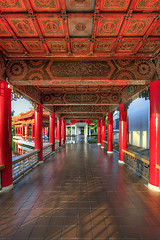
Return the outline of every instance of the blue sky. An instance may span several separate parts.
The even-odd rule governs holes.
[[[13,110],[15,111],[14,116],[18,115],[22,112],[24,113],[30,111],[33,107],[30,102],[25,99],[17,99],[16,101],[12,100],[11,102],[12,112]]]

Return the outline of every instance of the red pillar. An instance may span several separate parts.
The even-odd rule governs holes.
[[[102,120],[98,119],[98,145],[101,145],[101,121]]]
[[[58,117],[57,120],[57,141],[59,141],[59,147],[61,147],[61,117]]]
[[[111,114],[111,112],[109,112],[108,115],[108,142],[107,153],[113,153],[113,118]]]
[[[34,124],[32,122],[32,141],[34,141]]]
[[[160,80],[156,81],[155,81],[150,84],[150,158],[149,177],[149,187],[156,190],[159,190],[159,171],[160,170],[156,169],[156,164],[160,165],[160,120]]]
[[[39,162],[43,162],[43,151],[42,136],[42,118],[43,110],[43,106],[39,104],[38,107],[37,111],[36,109],[35,112],[35,149],[36,149],[40,150],[39,155]]]
[[[64,129],[65,123],[64,125],[64,120],[62,120],[62,143],[64,143]]]
[[[55,113],[53,113],[50,115],[49,122],[49,143],[54,145],[52,145],[52,150],[54,153],[55,149]]]
[[[66,123],[64,119],[64,145],[66,141]]]
[[[11,89],[8,88],[8,84],[4,81],[0,81],[0,165],[5,165],[5,168],[2,172],[2,178],[1,176],[2,184],[2,189],[7,190],[13,188],[12,179],[12,138],[11,119]]]
[[[25,128],[23,124],[22,126],[22,139],[24,139],[25,133]]]
[[[48,135],[48,127],[45,127],[45,137],[49,136]]]
[[[28,140],[29,136],[29,125],[27,123],[26,128],[26,140]]]
[[[104,117],[102,117],[102,137],[101,148],[104,148],[104,143],[102,142],[106,140],[106,118]]]
[[[122,149],[127,150],[127,111],[125,111],[124,106],[124,104],[120,104],[119,109],[119,161],[120,163],[124,163],[123,160],[123,154]]]

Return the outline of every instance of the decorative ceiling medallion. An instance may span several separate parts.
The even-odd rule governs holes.
[[[11,53],[14,52],[23,52],[24,50],[24,49],[21,44],[15,41],[16,40],[8,39],[2,39],[0,42],[0,46],[2,46],[2,47],[5,51],[10,53],[11,51]]]
[[[154,65],[152,61],[136,61],[134,65],[134,70],[135,74],[138,79],[152,79],[155,72],[154,67]]]
[[[130,0],[102,0],[101,3],[101,10],[106,11],[126,11],[130,2]]]
[[[87,12],[92,12],[94,11],[95,1],[96,0],[65,0],[66,4],[66,10],[69,12],[82,12],[80,11]]]
[[[25,61],[13,61],[8,63],[6,72],[8,77],[12,80],[22,80],[26,75],[28,70],[27,65]]]
[[[139,52],[154,52],[160,50],[160,39],[158,38],[154,39],[156,38],[150,38],[152,39],[147,39],[147,40],[142,46],[139,50]]]
[[[117,36],[121,25],[123,20],[123,15],[118,15],[114,17],[110,15],[111,16],[105,17],[104,17],[101,19],[99,19],[99,22],[98,26],[97,35],[102,36]]]
[[[110,52],[112,49],[116,39],[112,39],[110,38],[106,39],[100,38],[95,42],[95,52],[103,52],[101,53],[106,52]]]
[[[23,11],[21,12],[26,11],[26,8],[24,4],[23,0],[0,0],[0,8],[3,13],[3,11],[6,12],[12,12],[14,11],[16,12]]]
[[[50,11],[60,11],[59,0],[31,0],[31,3],[35,11],[41,12]]]
[[[151,10],[149,11],[157,10],[157,12],[160,8],[160,1],[158,0],[138,0],[136,4],[135,5],[134,11],[135,10],[142,11]]]
[[[76,17],[78,18],[71,17],[73,18],[69,18],[68,21],[69,33],[71,37],[90,37],[92,33],[93,23],[93,19],[89,18],[90,17],[86,18],[84,17],[80,18],[82,17]]]
[[[42,27],[43,32],[45,36],[51,37],[56,36],[61,37],[59,36],[63,37],[64,35],[63,24],[61,19],[55,18],[40,18],[39,20]]]
[[[10,24],[15,32],[16,32],[17,36],[22,37],[27,37],[38,36],[38,35],[31,19],[17,18],[8,18],[7,20]]]
[[[43,45],[42,42],[41,42],[37,40],[22,40],[22,42],[29,52],[44,52],[45,50]]]
[[[154,16],[155,15],[144,15],[144,14],[142,15],[138,14],[140,15],[135,14],[137,15],[133,15],[128,21],[127,19],[128,23],[126,27],[124,32],[124,36],[143,36],[153,20]]]
[[[139,40],[137,39],[123,38],[125,39],[121,39],[123,40],[119,42],[116,52],[132,52],[134,50],[137,45]]]
[[[88,39],[79,40],[77,39],[72,39],[71,42],[72,52],[80,52],[78,53],[88,52],[89,50],[90,43]]]
[[[53,38],[53,40],[47,39],[46,41],[47,45],[49,48],[51,52],[64,52],[68,51],[66,49],[66,42],[62,39],[58,40],[54,40]]]

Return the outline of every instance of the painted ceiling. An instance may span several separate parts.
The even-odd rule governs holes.
[[[120,57],[131,58],[137,58],[141,57],[154,58],[158,53],[160,49],[160,0],[0,0],[0,49],[6,58],[15,58],[19,57],[24,58],[43,58],[52,58],[56,59],[63,58],[116,58]]]
[[[105,115],[107,111],[111,111],[121,103],[126,103],[139,94],[139,92],[146,90],[151,81],[160,79],[160,62],[159,58],[160,46],[160,0],[0,0],[0,76],[6,76],[9,82],[19,91],[37,103],[42,104],[50,111],[55,111],[57,116],[60,116],[66,119],[98,119]]]

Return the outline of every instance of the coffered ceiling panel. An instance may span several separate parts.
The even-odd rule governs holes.
[[[65,39],[60,39],[48,38],[47,40],[46,38],[46,43],[50,51],[54,53],[56,52],[58,53],[63,52],[61,53],[66,52],[67,52],[67,48]]]
[[[148,39],[143,43],[141,48],[138,50],[141,52],[155,52],[160,49],[160,39],[158,38],[150,38]]]
[[[42,41],[41,41],[38,39],[22,39],[22,41],[21,41],[25,47],[28,51],[28,52],[33,53],[31,52],[35,53],[33,52],[38,52],[42,53],[45,52],[45,49],[43,44]]]
[[[76,52],[80,54],[84,54],[84,52],[86,53],[88,52],[89,54],[90,42],[86,37],[86,39],[82,38],[83,39],[79,39],[73,38],[75,39],[71,39],[71,42],[72,52]]]
[[[94,12],[95,0],[68,0],[64,1],[66,2],[66,10],[69,12]]]
[[[0,7],[1,11],[8,12],[20,12],[27,11],[27,8],[26,8],[23,0],[1,0],[0,3]]]
[[[99,8],[103,11],[126,11],[129,5],[130,1],[131,0],[102,0],[101,3],[101,8]]]
[[[11,53],[18,52],[25,52],[25,50],[22,44],[12,39],[8,39],[4,38],[0,41],[0,46],[7,52]]]
[[[137,11],[159,11],[160,7],[160,3],[159,0],[137,0],[139,1],[135,1],[135,3],[134,10]]]
[[[115,43],[116,39],[117,38],[104,38],[106,39],[102,38],[97,38],[95,44],[95,52],[103,53],[107,52],[111,52],[112,49]]]
[[[90,17],[85,17],[82,15],[83,16],[79,16],[75,18],[76,17],[71,17],[68,19],[69,35],[72,37],[91,37],[92,33],[93,23],[93,19],[89,18]]]
[[[0,19],[0,37],[10,37],[14,35],[10,27],[5,20],[6,19]]]
[[[131,38],[133,39],[128,38],[124,38],[120,40],[118,44],[117,49],[116,51],[119,52],[133,52],[136,47],[138,44],[140,40],[140,38]]]
[[[32,6],[35,11],[40,12],[58,12],[60,11],[60,7],[59,0],[30,0]]]

